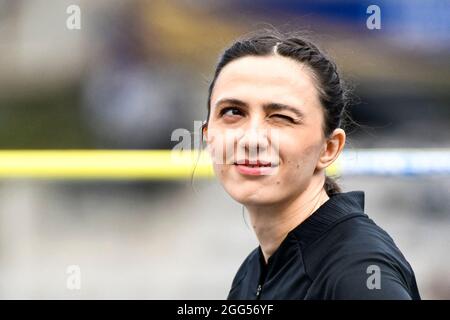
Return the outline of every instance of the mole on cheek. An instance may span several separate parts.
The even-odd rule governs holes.
[[[280,181],[277,181],[276,184],[280,184]]]

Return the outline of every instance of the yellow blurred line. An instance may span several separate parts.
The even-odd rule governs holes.
[[[1,150],[0,155],[0,178],[18,178],[22,177],[31,178],[80,179],[149,179],[159,180],[182,179],[190,178],[195,168],[195,178],[210,178],[214,176],[209,154],[205,151],[200,151],[200,158],[198,151],[146,150]],[[334,175],[338,173],[337,166],[334,165],[327,170],[327,174]]]

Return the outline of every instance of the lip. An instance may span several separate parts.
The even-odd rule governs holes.
[[[259,176],[264,175],[270,175],[274,173],[278,166],[271,163],[273,162],[260,160],[251,161],[247,159],[245,159],[235,162],[234,165],[239,173],[245,175]]]
[[[252,160],[248,159],[241,159],[233,163],[237,165],[257,166],[271,166],[272,162],[270,161],[259,159]]]

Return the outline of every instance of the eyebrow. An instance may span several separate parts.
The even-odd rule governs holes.
[[[266,111],[280,111],[284,110],[289,111],[293,113],[299,118],[304,118],[304,113],[298,109],[292,106],[280,103],[270,102],[271,103],[267,103],[263,104],[263,109]],[[216,108],[223,104],[231,104],[242,107],[248,108],[248,104],[238,99],[232,98],[222,98],[224,99],[220,99],[216,104]]]

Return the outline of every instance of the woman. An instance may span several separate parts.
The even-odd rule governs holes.
[[[214,78],[209,89],[207,121],[203,127],[203,135],[213,159],[215,172],[226,191],[247,209],[259,244],[243,262],[232,283],[228,299],[420,299],[413,271],[389,235],[364,214],[364,191],[342,192],[336,182],[325,175],[325,170],[342,152],[346,139],[345,131],[341,128],[346,106],[346,94],[335,65],[317,46],[301,37],[264,32],[238,41],[225,51],[218,63]]]

